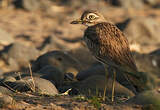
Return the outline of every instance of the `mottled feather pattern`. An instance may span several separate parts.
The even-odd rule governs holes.
[[[84,39],[89,49],[96,58],[102,62],[109,65],[117,68],[120,66],[129,71],[137,71],[136,65],[135,64],[131,53],[129,47],[128,41],[127,39],[121,31],[113,24],[105,22],[104,22],[94,25],[87,28],[84,35]]]

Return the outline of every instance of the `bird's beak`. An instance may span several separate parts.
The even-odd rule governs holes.
[[[73,21],[69,24],[82,24],[83,23],[81,19],[78,19]]]

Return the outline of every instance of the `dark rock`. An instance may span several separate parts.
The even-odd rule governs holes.
[[[145,109],[143,110],[159,110],[160,108],[160,92],[157,91],[159,90],[152,90],[150,91],[145,91],[129,99],[126,103],[134,104],[143,105]],[[153,108],[151,109],[146,109],[148,108]]]
[[[126,8],[131,8],[140,9],[144,7],[144,5],[143,0],[111,0],[112,5],[116,6],[120,6]]]
[[[25,68],[29,66],[28,65],[30,62],[31,61],[35,60],[39,54],[39,51],[34,47],[33,46],[29,47],[24,45],[20,43],[16,43],[12,44],[4,48],[4,50],[2,50],[0,54],[1,54],[2,59],[4,60],[7,65],[9,65],[10,69],[13,70],[17,70],[21,68]]]
[[[52,51],[47,53],[46,53],[42,55],[39,57],[38,58],[33,65],[32,70],[36,72],[40,70],[42,68],[48,65],[55,67],[66,73],[70,72],[74,74],[75,77],[76,75],[81,68],[79,62],[71,56],[64,52],[60,51]]]
[[[145,45],[146,44],[156,44],[160,42],[159,36],[160,34],[160,27],[159,23],[156,22],[155,19],[154,19],[150,17],[151,18],[139,17],[134,17],[136,18],[131,18],[127,25],[126,24],[126,29],[125,27],[124,32],[128,38],[128,39],[130,42],[135,41],[138,43]]]
[[[15,0],[14,3],[17,8],[23,8],[30,11],[36,10],[40,7],[40,3],[38,1],[40,0]]]
[[[93,76],[92,76],[82,81],[81,81],[74,85],[74,87],[78,89],[80,92],[81,93],[88,95],[96,95],[97,92],[99,96],[100,95],[103,96],[104,89],[106,81],[105,83],[105,77],[100,75],[95,75]],[[134,93],[132,92],[128,89],[123,86],[117,82],[116,81],[115,88],[115,95],[118,96],[134,96]],[[107,94],[105,94],[111,96],[112,88],[112,82],[113,82],[110,78],[107,83]]]
[[[116,25],[121,31],[125,31],[124,30],[129,22],[130,22],[131,19],[127,19],[124,21],[116,24]]]
[[[88,48],[81,45],[80,48],[74,49],[70,51],[69,50],[69,54],[70,54],[79,61],[82,67],[81,72],[83,68],[83,70],[86,69],[90,68],[91,67],[89,66],[98,62],[94,57],[90,51],[89,52]]]
[[[78,79],[80,81],[88,78],[89,77],[90,77],[94,75],[103,75],[104,77],[105,73],[105,70],[103,65],[95,65],[97,66],[93,66],[85,70],[81,71],[77,74],[76,79]]]
[[[62,85],[64,78],[64,73],[63,73],[58,69],[52,66],[48,65],[44,67],[37,72],[42,76],[40,77],[54,82],[55,86],[58,87]]]
[[[152,7],[155,8],[159,9],[160,7],[160,3],[156,4]]]
[[[8,45],[14,42],[13,36],[12,36],[8,33],[5,31],[1,29],[0,30],[0,45]]]
[[[156,56],[160,56],[160,49],[156,49],[158,50],[155,50],[149,53],[149,55]]]

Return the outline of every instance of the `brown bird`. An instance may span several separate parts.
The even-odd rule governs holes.
[[[112,102],[114,99],[114,87],[116,76],[116,72],[115,72],[117,69],[125,72],[136,72],[137,70],[134,60],[130,51],[129,44],[127,39],[121,31],[113,24],[108,22],[99,12],[91,10],[87,11],[85,11],[82,15],[80,19],[75,20],[70,23],[73,24],[82,24],[87,26],[88,28],[85,30],[84,35],[84,40],[92,54],[94,55],[97,60],[108,66],[113,69],[114,77],[112,87]],[[105,100],[106,87],[105,87],[103,100],[104,98]],[[108,77],[108,76],[106,73],[106,81]]]

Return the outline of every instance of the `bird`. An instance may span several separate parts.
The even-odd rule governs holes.
[[[105,70],[107,71],[109,67],[112,71],[113,76],[112,91],[112,96],[111,100],[114,101],[114,92],[116,76],[116,71],[119,70],[124,72],[138,72],[137,67],[133,58],[131,51],[129,47],[129,43],[123,32],[114,24],[110,22],[106,19],[104,17],[101,13],[96,10],[88,10],[84,11],[80,18],[72,21],[71,24],[81,24],[87,26],[86,31],[85,29],[83,39],[87,46],[88,48],[94,57],[100,62],[105,65]],[[104,91],[103,98],[105,101],[106,88],[105,86]],[[106,80],[108,80],[108,74],[106,71]],[[128,76],[126,75],[124,76],[128,77],[128,80],[130,80]]]

